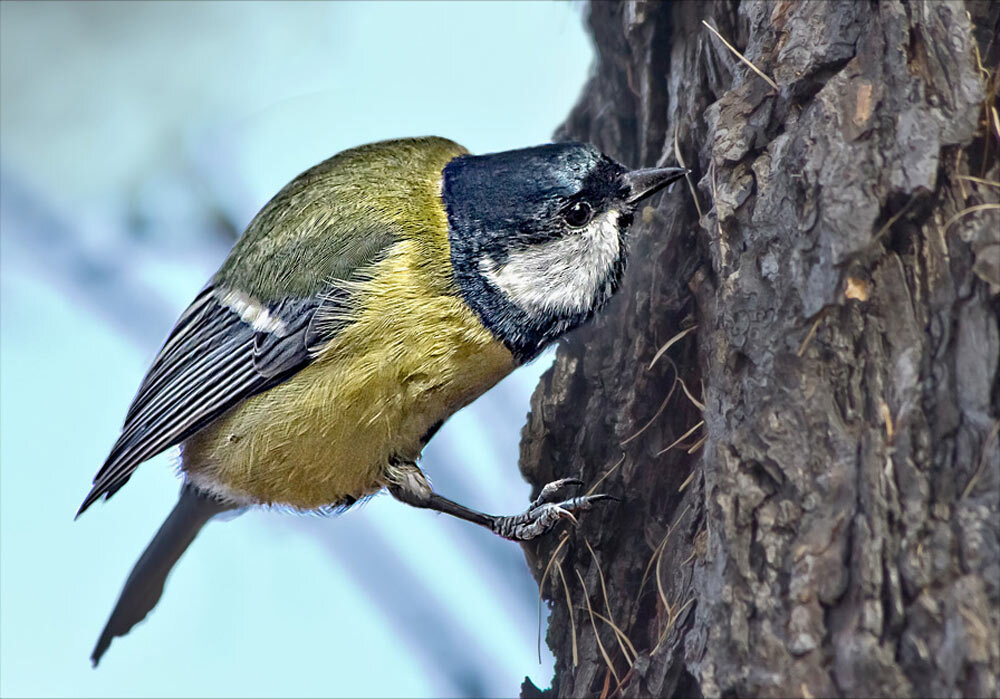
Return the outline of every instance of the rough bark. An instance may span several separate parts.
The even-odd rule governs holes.
[[[682,163],[693,170],[691,182],[660,198],[637,216],[627,283],[605,314],[560,345],[555,365],[536,391],[522,441],[521,471],[536,488],[558,476],[577,475],[622,502],[586,515],[579,527],[525,547],[528,562],[552,610],[547,639],[556,655],[555,695],[997,696],[1000,670],[1000,335],[1000,188],[980,180],[1000,181],[1000,125],[996,121],[998,4],[970,2],[822,2],[593,3],[589,22],[600,55],[593,78],[557,137],[590,141],[630,166]],[[779,87],[775,91],[704,26],[704,19]],[[660,347],[692,325],[697,329],[678,339],[653,363]]]

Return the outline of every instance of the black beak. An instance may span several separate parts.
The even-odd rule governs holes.
[[[689,172],[686,168],[653,168],[634,170],[626,173],[621,177],[628,191],[626,199],[627,204],[634,204],[644,198],[653,194],[669,184],[679,179]]]

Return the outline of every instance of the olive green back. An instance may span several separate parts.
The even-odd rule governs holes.
[[[444,138],[428,137],[380,142],[346,150],[300,174],[268,202],[254,218],[215,277],[215,283],[236,288],[264,302],[316,295],[330,282],[345,280],[378,259],[391,244],[404,239],[415,239],[436,255],[447,248],[447,224],[439,194],[440,173],[449,160],[466,152],[462,146]]]

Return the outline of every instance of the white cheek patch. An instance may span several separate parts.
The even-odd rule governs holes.
[[[507,261],[501,266],[488,257],[480,261],[480,269],[483,275],[506,295],[510,301],[529,314],[544,312],[570,314],[586,312],[592,309],[609,274],[621,255],[618,226],[619,212],[613,209],[598,216],[579,233],[571,233],[561,239],[528,247],[511,253]]]

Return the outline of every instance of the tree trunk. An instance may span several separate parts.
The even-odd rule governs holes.
[[[628,165],[684,164],[692,177],[637,214],[626,285],[601,317],[566,340],[533,398],[522,444],[521,471],[536,488],[560,476],[576,475],[622,502],[587,513],[578,528],[525,546],[526,557],[552,610],[547,639],[557,658],[552,692],[559,696],[836,696],[997,696],[1000,659],[1000,384],[998,378],[1000,291],[1000,118],[996,114],[999,4],[986,2],[785,2],[593,3],[589,22],[600,55],[593,78],[557,138],[590,141]]]

